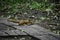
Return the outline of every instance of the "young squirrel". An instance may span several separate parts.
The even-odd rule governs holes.
[[[20,20],[19,23],[19,25],[25,25],[23,24],[31,25],[32,23],[32,21],[28,20]]]
[[[24,20],[21,20],[9,19],[9,21],[17,23],[20,25],[24,25],[25,24],[30,25],[34,23],[32,21],[28,19]]]

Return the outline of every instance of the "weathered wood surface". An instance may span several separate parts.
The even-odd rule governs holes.
[[[19,35],[27,35],[27,34],[23,32],[12,27],[10,26],[14,26],[18,24],[16,23],[10,22],[6,19],[8,18],[0,18],[0,36],[12,36],[16,35],[14,36]]]
[[[10,22],[6,19],[2,19],[1,17],[0,21],[1,19],[0,24],[0,28],[1,32],[0,30],[0,36],[6,36],[19,35],[29,35],[37,38],[43,40],[59,40],[59,38],[55,35],[53,35],[55,34],[51,32],[51,31],[39,26],[40,25],[29,25],[31,26],[26,25],[22,26],[18,26],[18,24],[11,22]],[[24,32],[22,32],[23,29]],[[1,25],[1,23],[2,23],[2,24]],[[3,26],[3,24],[4,24],[4,25]]]
[[[58,40],[58,38],[53,36],[55,35],[54,34],[48,30],[41,27],[37,25],[32,25],[30,26],[19,26],[15,27],[17,26],[13,26],[18,29],[23,30],[30,35],[35,37],[39,39],[46,40]]]
[[[0,31],[0,33],[4,33],[3,32],[9,36],[20,35],[27,35],[27,34],[19,30],[4,30]],[[0,34],[3,35],[4,35],[4,34]],[[5,35],[5,36],[6,36],[7,35]]]
[[[0,30],[13,30],[15,28],[12,28],[2,23],[0,23]]]
[[[0,18],[0,23],[2,23],[12,26],[18,25],[18,23],[9,22],[7,18]]]

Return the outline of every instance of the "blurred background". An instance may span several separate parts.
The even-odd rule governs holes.
[[[4,17],[16,19],[20,20],[23,19],[21,20],[27,19],[31,20],[34,24],[37,24],[47,29],[49,29],[53,32],[57,34],[60,34],[60,0],[0,0],[0,17],[4,18],[2,17]]]

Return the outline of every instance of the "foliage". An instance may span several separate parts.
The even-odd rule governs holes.
[[[40,2],[29,0],[1,0],[0,2],[1,6],[0,9],[1,11],[5,10],[3,11],[8,12],[6,13],[10,15],[13,14],[17,14],[15,13],[19,12],[20,9],[26,11],[24,10],[33,9],[38,10],[36,9],[41,10],[45,11],[48,7],[49,8],[51,9],[52,8],[51,4],[46,1],[48,0],[43,0],[43,1],[39,3]]]

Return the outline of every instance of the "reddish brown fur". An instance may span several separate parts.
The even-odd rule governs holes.
[[[33,23],[29,20],[20,20],[19,23],[19,25],[27,24],[31,24]]]

